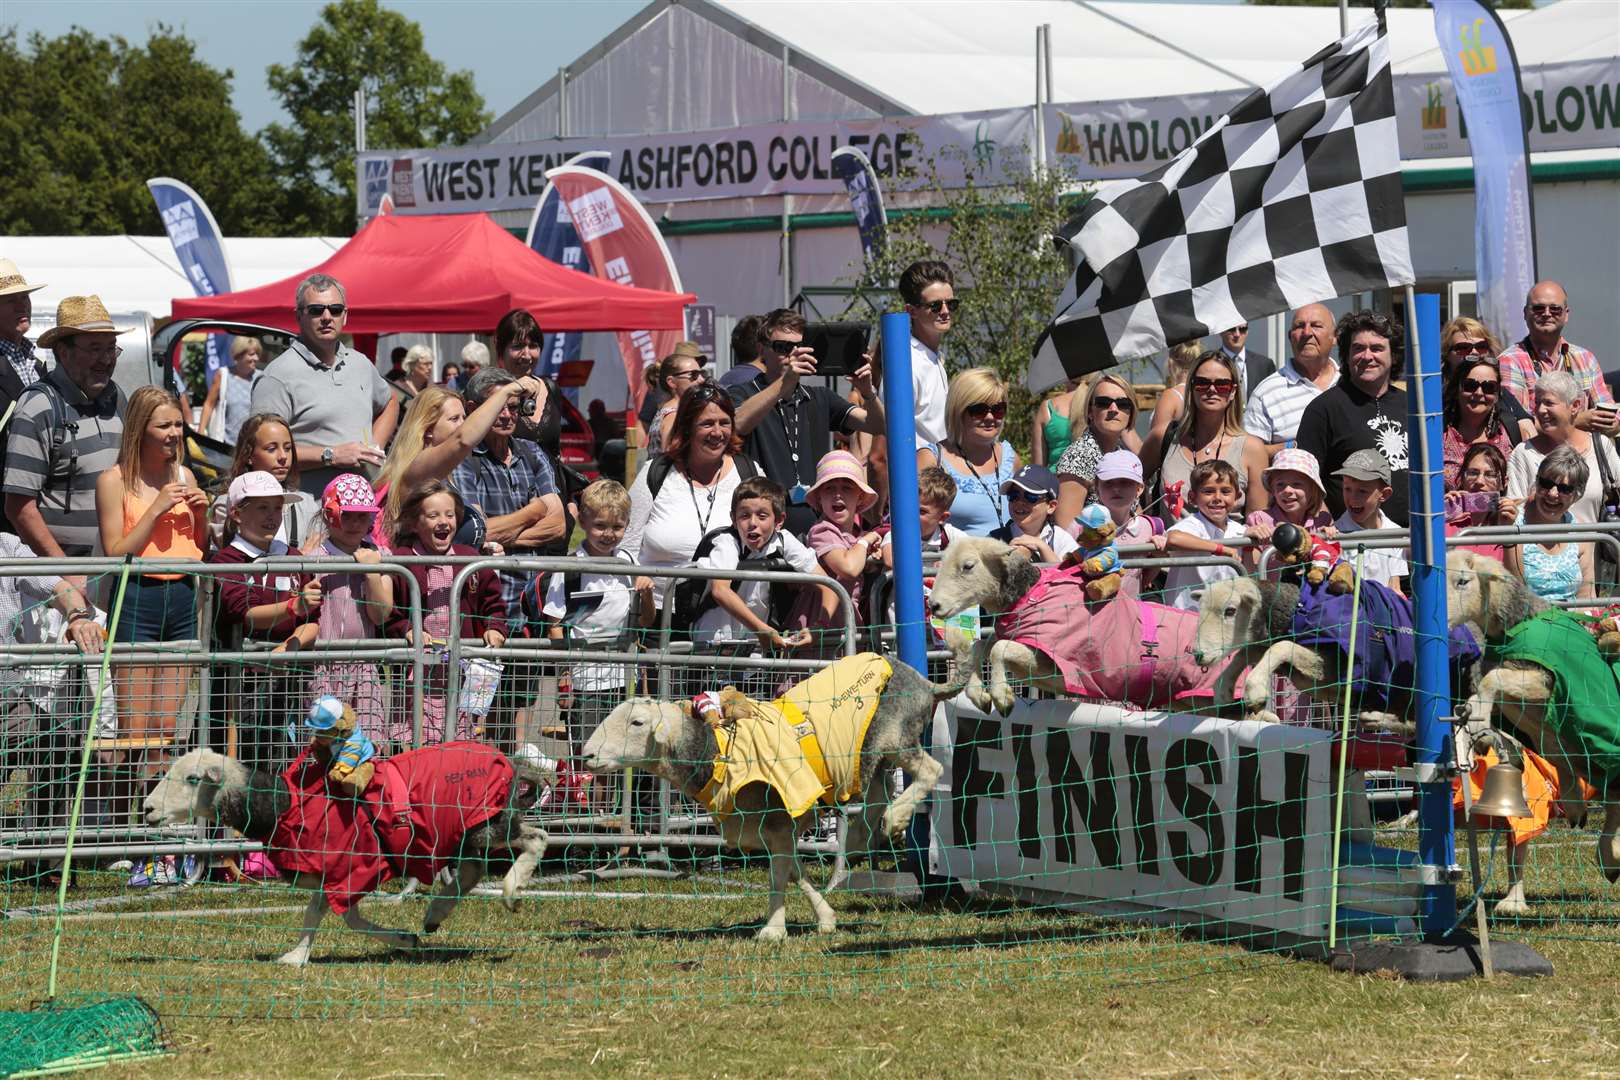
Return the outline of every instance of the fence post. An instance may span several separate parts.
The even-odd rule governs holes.
[[[915,407],[911,379],[911,328],[908,314],[891,312],[882,315],[883,387],[888,453],[891,534],[895,596],[896,650],[900,660],[926,676],[928,671],[923,594],[916,446]],[[906,842],[917,880],[926,893],[944,888],[944,882],[929,875],[930,824],[929,809],[931,798],[913,815]],[[923,728],[923,749],[931,749],[931,724]]]
[[[1449,933],[1457,918],[1455,887],[1448,875],[1456,860],[1450,778],[1444,767],[1454,754],[1446,718],[1450,711],[1449,630],[1447,611],[1441,448],[1442,443],[1439,340],[1439,298],[1437,294],[1415,296],[1410,286],[1406,291],[1411,392],[1408,399],[1409,469],[1415,655],[1416,763],[1419,770],[1420,860],[1432,875],[1425,887],[1421,911],[1424,936],[1433,939]]]

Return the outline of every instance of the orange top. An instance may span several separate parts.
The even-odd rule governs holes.
[[[191,508],[187,503],[181,503],[172,507],[159,518],[154,526],[148,544],[135,555],[144,558],[166,558],[200,561],[202,557],[198,527]],[[123,497],[124,533],[128,535],[150,507],[155,498],[142,500],[127,491]],[[146,576],[164,580],[178,580],[182,574],[146,574]]]

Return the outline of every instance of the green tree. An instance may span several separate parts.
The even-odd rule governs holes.
[[[288,226],[300,233],[345,235],[352,231],[356,216],[353,96],[357,89],[366,89],[368,145],[399,148],[462,144],[483,129],[491,119],[468,71],[449,72],[426,52],[420,25],[400,13],[382,8],[376,0],[338,0],[326,6],[299,46],[295,60],[289,65],[273,64],[268,68],[268,82],[292,120],[291,125],[272,124],[263,133],[288,192]]]
[[[975,179],[973,157],[963,154],[968,173],[965,186],[947,186],[939,180],[937,161],[924,161],[918,176],[899,185],[929,208],[891,211],[885,251],[854,281],[850,317],[874,320],[884,310],[897,310],[900,300],[892,285],[906,266],[919,259],[939,258],[951,266],[957,282],[956,294],[964,299],[944,353],[951,372],[977,366],[992,368],[1009,387],[1007,435],[1028,459],[1029,418],[1039,398],[1028,389],[1027,376],[1033,343],[1052,317],[1056,302],[1070,271],[1068,263],[1051,238],[1089,197],[1089,190],[1077,191],[1073,177],[1052,168],[1029,168],[1009,185],[986,185]]]
[[[265,148],[243,129],[230,101],[231,70],[219,71],[198,59],[193,42],[161,24],[141,47],[118,37],[102,38],[78,27],[55,39],[33,34],[22,47],[14,30],[0,31],[0,84],[7,88],[0,118],[0,232],[33,235],[115,233],[162,234],[161,222],[144,180],[166,174],[187,182],[203,196],[228,234],[264,235],[275,231],[280,220],[279,193]]]

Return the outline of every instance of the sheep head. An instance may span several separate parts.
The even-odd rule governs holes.
[[[228,760],[224,755],[205,749],[191,751],[174,761],[166,774],[146,797],[143,803],[145,820],[151,827],[213,820],[216,798],[226,782]]]
[[[1267,641],[1270,634],[1264,594],[1256,581],[1245,577],[1217,580],[1205,587],[1199,607],[1193,656],[1201,666],[1208,667],[1250,645]]]
[[[1501,641],[1509,630],[1547,605],[1538,602],[1526,585],[1496,560],[1473,551],[1453,550],[1447,556],[1447,600],[1449,625],[1454,628],[1467,623],[1480,628],[1488,641]]]
[[[587,768],[594,772],[617,768],[632,767],[651,768],[659,763],[662,748],[677,736],[679,729],[690,722],[690,708],[684,713],[678,704],[645,697],[634,697],[620,704],[606,717],[587,741],[582,754]]]
[[[1039,581],[1039,571],[1021,551],[999,541],[985,538],[961,538],[950,544],[940,564],[929,598],[929,613],[936,617],[948,617],[976,605],[990,613],[1001,613],[1009,610]]]

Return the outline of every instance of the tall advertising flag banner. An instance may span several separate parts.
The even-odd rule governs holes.
[[[1522,312],[1524,300],[1537,279],[1533,198],[1528,172],[1528,144],[1518,63],[1505,27],[1497,15],[1480,0],[1433,0],[1436,34],[1448,67],[1467,128],[1472,157],[1476,200],[1476,277],[1480,318],[1508,341],[1519,340],[1526,332]]]
[[[858,148],[847,146],[834,151],[830,160],[833,173],[844,181],[855,218],[866,263],[870,266],[883,250],[887,223],[882,194],[878,179],[869,158]]]
[[[160,177],[147,180],[147,185],[154,198],[168,236],[184,271],[198,296],[212,296],[232,291],[228,265],[223,247],[221,230],[202,198],[187,185],[172,178]],[[211,385],[217,371],[228,365],[227,338],[222,334],[208,334],[206,338],[207,357],[205,373],[206,384]]]
[[[577,165],[564,165],[545,174],[568,213],[590,267],[597,277],[629,286],[676,292],[682,291],[677,270],[658,229],[639,202],[611,176]],[[672,351],[680,339],[680,329],[619,331],[620,347],[625,364],[629,397],[633,407],[640,407],[645,385],[642,373]]]
[[[591,270],[571,218],[554,185],[548,183],[541,195],[530,222],[527,238],[528,245],[543,257],[571,269],[589,274]],[[583,334],[571,331],[543,332],[542,352],[535,374],[555,377],[564,362],[579,359]],[[589,151],[575,156],[565,163],[601,171],[609,167],[612,156],[606,151]]]

